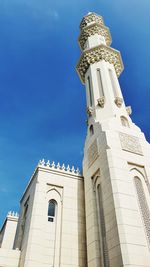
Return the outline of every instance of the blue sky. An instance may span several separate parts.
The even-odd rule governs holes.
[[[79,35],[79,24],[83,16],[90,11],[97,12],[103,16],[106,24],[110,28],[113,40],[112,47],[121,51],[125,69],[120,78],[120,82],[126,104],[132,106],[133,112],[132,119],[145,133],[147,138],[150,142],[150,111],[149,104],[150,90],[149,69],[150,55],[149,50],[150,36],[149,32],[150,18],[150,0],[144,0],[73,0],[0,0],[0,149],[0,220],[1,224],[8,210],[18,210],[20,197],[38,161],[43,158],[81,167],[84,142],[86,134],[86,116],[85,91],[75,71],[75,67],[80,55],[77,39]]]

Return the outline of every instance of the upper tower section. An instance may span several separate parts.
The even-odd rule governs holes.
[[[81,32],[78,40],[79,44],[80,47],[83,52],[79,61],[77,65],[77,71],[81,80],[82,83],[85,84],[85,75],[90,65],[100,61],[100,60],[104,60],[114,65],[117,76],[119,76],[123,70],[124,69],[121,57],[120,52],[114,49],[110,48],[112,41],[111,35],[108,27],[105,26],[103,18],[95,13],[91,12],[89,12],[82,20],[80,24],[80,30]]]
[[[80,24],[80,28],[81,32],[78,40],[81,50],[82,50],[86,49],[88,44],[87,43],[88,38],[93,36],[93,35],[97,34],[98,38],[97,41],[97,45],[99,45],[101,43],[110,46],[112,41],[110,32],[108,27],[105,26],[104,22],[102,17],[97,15],[97,14],[89,12],[88,15],[83,18]],[[90,43],[91,47],[96,45],[96,43]]]
[[[80,24],[80,33],[78,41],[82,52],[81,56],[76,68],[82,83],[85,84],[86,90],[87,102],[88,124],[90,125],[90,119],[101,122],[106,119],[117,117],[127,117],[130,115],[129,109],[126,109],[123,98],[118,78],[122,72],[124,68],[120,52],[117,50],[110,47],[112,40],[109,28],[105,26],[103,18],[95,13],[91,12],[84,16]]]

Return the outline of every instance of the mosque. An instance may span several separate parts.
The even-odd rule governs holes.
[[[47,162],[40,160],[22,196],[20,203],[20,214],[9,212],[0,231],[0,267],[150,267],[150,146],[141,130],[132,121],[130,117],[132,111],[130,106],[125,105],[118,79],[124,68],[120,52],[110,46],[112,41],[109,28],[105,26],[103,18],[95,13],[88,13],[82,20],[80,26],[80,35],[78,40],[82,53],[76,68],[81,82],[85,84],[86,92],[88,124],[84,150],[83,167],[83,173],[73,167]]]

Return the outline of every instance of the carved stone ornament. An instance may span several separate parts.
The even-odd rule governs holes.
[[[91,12],[93,13],[88,13],[82,20],[80,24],[80,28],[81,30],[86,27],[93,22],[94,22],[100,25],[104,25],[104,23],[103,18],[95,13]]]
[[[90,65],[100,61],[100,60],[104,60],[109,63],[114,65],[115,70],[118,77],[120,75],[124,68],[121,57],[120,52],[114,49],[109,47],[102,44],[101,45],[94,47],[88,50],[84,51],[77,65],[76,69],[78,73],[82,83],[85,84],[85,75]]]
[[[103,108],[105,103],[105,97],[103,97],[105,96],[101,97],[97,100],[98,104],[101,108]]]
[[[124,150],[137,154],[143,155],[141,146],[139,142],[139,139],[137,137],[123,133],[119,133],[120,140],[123,151]]]
[[[92,116],[93,112],[93,108],[89,106],[88,108],[87,106],[87,112],[89,116]]]
[[[127,112],[129,116],[132,114],[132,110],[131,106],[127,106],[126,109]]]
[[[99,155],[97,142],[97,138],[91,145],[88,150],[87,152],[88,158],[88,167],[90,167],[98,157]]]
[[[82,30],[78,40],[81,50],[84,50],[84,46],[88,38],[89,37],[96,34],[100,35],[104,37],[105,37],[106,44],[109,46],[111,45],[112,40],[110,32],[108,27],[102,26],[104,25],[99,25],[98,23],[94,23],[87,27]]]
[[[116,105],[120,108],[122,106],[123,100],[122,98],[118,97],[116,97],[114,102],[115,102]]]

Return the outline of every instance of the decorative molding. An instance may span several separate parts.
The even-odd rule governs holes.
[[[101,45],[94,47],[88,50],[84,51],[77,65],[76,69],[83,84],[85,84],[85,75],[90,65],[99,62],[100,60],[104,60],[109,63],[114,65],[114,66],[117,76],[119,76],[123,70],[124,69],[121,57],[120,52],[116,50],[105,45],[101,44]]]
[[[122,106],[123,100],[122,98],[118,97],[116,97],[114,101],[116,105],[120,108]]]
[[[88,108],[87,106],[87,114],[90,116],[92,116],[93,112],[93,108],[89,106]]]
[[[54,161],[52,163],[48,160],[46,163],[44,159],[42,160],[40,160],[38,166],[41,167],[45,167],[55,170],[57,170],[70,173],[72,174],[81,175],[80,172],[79,168],[75,169],[73,165],[71,168],[68,164],[66,167],[63,163],[61,167],[59,161],[56,165]]]
[[[109,46],[111,45],[112,41],[111,35],[108,27],[106,27],[97,23],[93,23],[95,24],[92,24],[82,30],[78,40],[81,50],[84,50],[84,46],[88,38],[89,37],[96,34],[100,35],[104,37],[105,37],[106,44]]]
[[[104,23],[103,18],[95,13],[91,12],[90,12],[85,16],[84,16],[80,24],[80,28],[81,30],[88,26],[90,24],[94,22],[100,25],[104,25]]]
[[[90,167],[98,157],[99,155],[98,147],[97,143],[97,139],[94,140],[94,141],[88,149],[87,153],[88,157],[88,167]]]
[[[104,97],[99,97],[101,98],[97,99],[98,104],[102,109],[104,107],[105,101],[105,97],[103,96]]]
[[[132,110],[131,106],[127,106],[126,109],[127,112],[129,116],[132,114]]]
[[[122,149],[136,154],[143,155],[141,145],[140,145],[138,137],[137,137],[123,133],[119,133],[120,140],[122,148]]]

